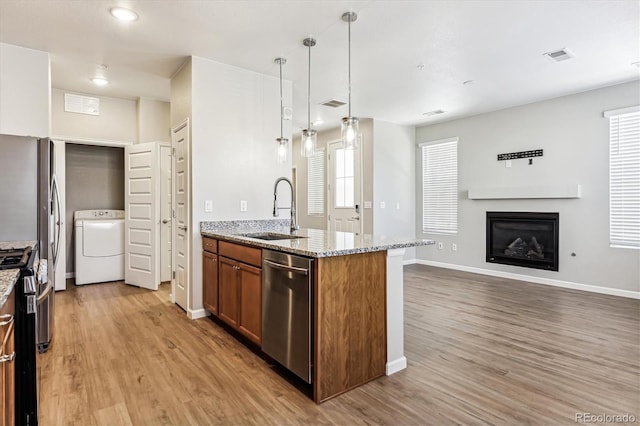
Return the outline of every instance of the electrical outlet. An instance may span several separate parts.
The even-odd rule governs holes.
[[[444,246],[442,242],[438,242],[438,249],[441,250],[445,247]]]
[[[507,168],[511,168],[512,166],[512,160],[506,160],[505,163],[505,167]]]
[[[452,251],[457,251],[457,245],[456,243],[452,243]]]
[[[242,212],[246,212],[247,210],[247,201],[245,200],[241,200],[240,203],[240,211]]]
[[[205,200],[205,204],[204,209],[206,213],[211,213],[213,210],[213,201],[211,200]]]
[[[386,202],[382,201],[380,203],[380,209],[385,209],[386,207]]]

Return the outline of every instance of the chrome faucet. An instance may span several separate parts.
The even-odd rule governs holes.
[[[277,207],[277,191],[278,185],[281,181],[285,181],[289,184],[291,191],[291,204],[290,208],[291,218],[291,224],[290,228],[291,232],[295,231],[299,229],[299,227],[296,222],[296,211],[295,202],[296,200],[295,193],[292,182],[288,178],[284,177],[280,177],[275,181],[274,188],[274,195],[273,216],[275,217],[279,216],[279,209],[286,209],[286,207]]]

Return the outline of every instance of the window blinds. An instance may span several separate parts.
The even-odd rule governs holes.
[[[423,232],[439,234],[457,234],[457,204],[458,199],[457,176],[457,138],[421,144],[422,152],[423,213]]]
[[[325,211],[325,155],[323,150],[319,150],[308,158],[308,180],[307,184],[308,188],[308,216],[320,215],[324,215]]]
[[[622,110],[612,111],[604,114],[610,121],[610,134],[609,138],[610,150],[609,166],[610,177],[609,181],[610,213],[610,242],[612,246],[640,248],[640,108],[629,108]]]

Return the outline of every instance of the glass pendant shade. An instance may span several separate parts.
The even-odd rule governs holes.
[[[358,147],[358,143],[360,135],[359,128],[359,122],[358,118],[354,117],[345,117],[342,119],[341,134],[341,138],[343,142],[345,149],[353,149]]]
[[[284,138],[277,138],[276,140],[278,144],[277,151],[277,159],[279,163],[286,163],[288,158],[288,139]]]
[[[317,150],[317,131],[312,129],[303,129],[301,135],[301,156],[305,157],[309,157],[315,154]]]

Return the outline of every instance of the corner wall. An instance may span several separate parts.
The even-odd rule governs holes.
[[[416,147],[416,232],[418,236],[444,242],[445,250],[438,250],[437,246],[417,248],[417,260],[443,263],[459,267],[501,272],[630,292],[640,292],[640,250],[609,247],[609,203],[608,194],[609,122],[603,115],[604,111],[638,104],[640,97],[640,83],[637,81],[457,120],[416,128],[416,143],[458,136],[458,186],[460,193],[458,212],[458,235],[447,236],[422,233],[422,181],[421,151]],[[535,211],[560,213],[560,238],[559,271],[556,272],[485,263],[485,211]],[[582,184],[582,199],[471,200],[467,198],[468,188],[558,185]],[[505,168],[505,162],[496,160],[496,154],[538,149],[544,149],[544,157],[533,158],[533,165],[528,165],[527,159],[513,160],[511,168]],[[451,251],[451,243],[457,243],[457,252]]]

